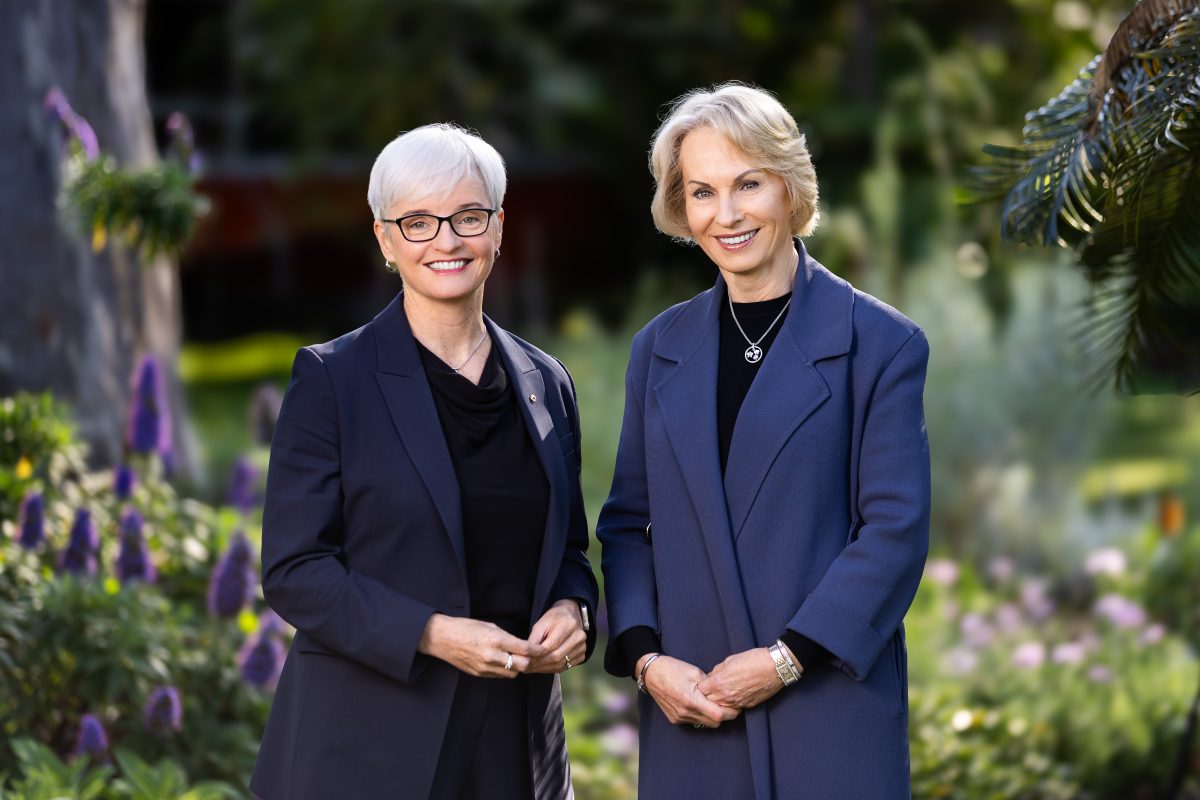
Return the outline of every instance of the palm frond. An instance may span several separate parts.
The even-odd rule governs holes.
[[[1106,53],[1093,60],[1055,99],[1026,116],[1022,148],[985,147],[989,162],[974,171],[977,196],[1002,196],[1002,235],[1018,242],[1074,248],[1095,291],[1080,329],[1092,354],[1118,388],[1136,389],[1144,385],[1146,373],[1169,378],[1176,390],[1200,392],[1200,1],[1142,0],[1118,30]]]

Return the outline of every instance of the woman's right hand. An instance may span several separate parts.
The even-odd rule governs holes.
[[[428,620],[418,646],[419,651],[447,662],[464,672],[478,677],[513,678],[527,669],[531,659],[546,656],[547,648],[511,635],[492,623],[435,613]],[[511,668],[505,668],[511,654]]]
[[[672,724],[688,724],[708,728],[716,728],[723,722],[735,719],[740,712],[736,709],[722,706],[710,701],[699,691],[698,684],[707,677],[705,672],[692,664],[664,655],[654,660],[645,671],[644,680],[645,688]],[[637,665],[640,674],[648,654]]]

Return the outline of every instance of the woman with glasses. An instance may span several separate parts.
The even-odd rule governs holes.
[[[558,674],[587,660],[598,588],[586,557],[588,539],[580,486],[579,425],[573,385],[562,363],[500,328],[482,314],[484,287],[502,242],[506,174],[500,155],[477,135],[442,123],[412,130],[386,145],[371,170],[368,193],[379,250],[404,283],[399,294],[372,322],[331,342],[299,350],[272,443],[263,525],[263,586],[267,603],[298,630],[277,690],[250,788],[265,800],[410,798],[557,800],[571,796]]]
[[[625,410],[612,489],[598,522],[611,635],[605,666],[614,675],[635,677],[641,696],[640,796],[659,799],[840,798],[892,800],[909,796],[906,659],[902,619],[914,596],[927,552],[930,480],[922,398],[928,346],[919,328],[901,314],[825,270],[800,243],[817,223],[817,182],[805,140],[787,109],[762,89],[730,84],[680,97],[652,139],[653,221],[665,234],[697,244],[718,270],[713,288],[660,314],[635,337],[627,373]]]

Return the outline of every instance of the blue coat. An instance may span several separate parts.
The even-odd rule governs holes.
[[[432,396],[399,295],[373,322],[334,341],[299,350],[273,439],[263,522],[263,587],[267,602],[298,630],[281,675],[250,787],[266,800],[388,799],[428,797],[459,674],[452,665],[416,651],[426,622],[433,612],[470,617],[459,488]],[[573,384],[560,362],[484,320],[517,395],[551,488],[530,624],[559,598],[579,598],[595,608],[598,587],[586,557],[588,538],[581,494],[578,417]],[[531,767],[538,800],[562,800],[571,796],[558,675],[528,675]]]
[[[909,796],[906,650],[901,622],[915,594],[928,549],[930,474],[922,395],[929,346],[915,323],[827,271],[797,244],[800,260],[790,312],[743,402],[722,478],[718,455],[716,397],[720,308],[726,293],[720,279],[715,287],[658,315],[633,340],[623,424],[612,488],[597,526],[612,639],[636,625],[656,629],[664,652],[708,670],[733,653],[768,645],[787,629],[806,635],[835,654],[832,664],[810,665],[799,683],[745,714],[745,725],[706,730],[671,725],[649,696],[639,695],[641,723],[640,794],[658,800],[742,799],[893,800]],[[628,675],[628,668],[610,648],[606,666],[614,675]]]

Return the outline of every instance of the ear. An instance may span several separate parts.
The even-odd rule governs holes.
[[[504,209],[501,208],[495,212],[496,220],[496,248],[499,249],[500,247],[503,235],[503,226],[505,215]]]
[[[373,223],[373,231],[381,251],[387,261],[394,261],[391,244],[389,239],[387,230],[388,224],[376,219]]]

